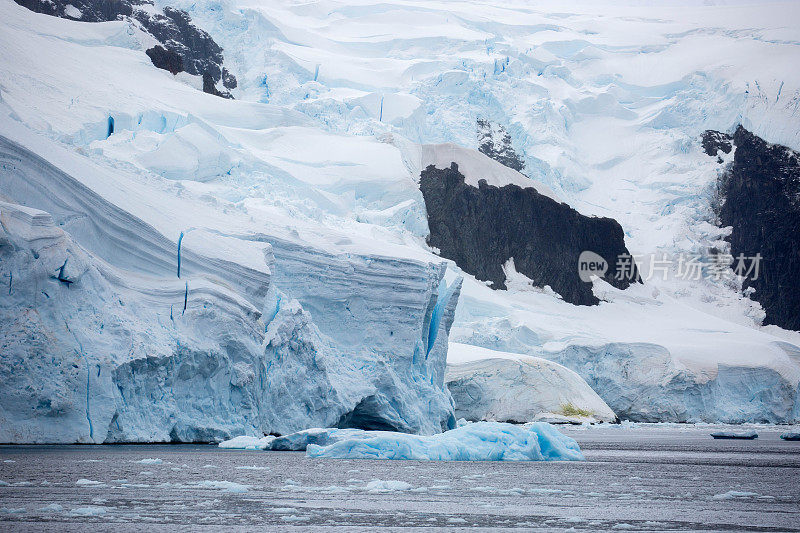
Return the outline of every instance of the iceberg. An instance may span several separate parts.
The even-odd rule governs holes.
[[[363,432],[325,446],[309,444],[306,453],[308,457],[317,458],[411,460],[461,461],[530,461],[583,460],[583,456],[575,440],[558,432],[553,426],[545,423],[534,423],[527,427],[495,422],[479,422],[431,436],[423,436],[389,432]]]
[[[232,449],[242,449],[253,450],[257,449],[273,451],[306,451],[309,444],[324,446],[349,438],[362,438],[368,435],[378,435],[382,432],[374,431],[368,431],[350,428],[310,428],[277,437],[267,436],[261,438],[248,436],[239,436],[219,443],[219,448]]]
[[[264,450],[269,449],[271,443],[275,440],[275,436],[255,437],[242,435],[219,443],[219,448],[226,449]]]
[[[507,353],[456,343],[450,343],[447,369],[445,381],[455,403],[455,415],[473,421],[481,420],[520,423],[540,420],[550,422],[613,422],[617,416],[577,373],[561,365],[541,358]]]
[[[713,439],[729,439],[748,440],[752,440],[758,438],[758,433],[754,431],[719,431],[710,434]]]
[[[279,451],[305,451],[310,444],[325,446],[344,439],[353,437],[365,433],[370,434],[375,432],[364,431],[357,429],[315,428],[309,429],[278,437],[271,444],[269,449]]]

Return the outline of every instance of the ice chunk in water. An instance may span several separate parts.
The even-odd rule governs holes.
[[[308,444],[307,456],[320,458],[440,460],[482,461],[578,460],[584,460],[581,451],[575,440],[562,434],[547,423],[536,423],[524,428],[507,423],[479,422],[431,436],[422,436],[390,432],[354,432],[352,436],[326,446]]]

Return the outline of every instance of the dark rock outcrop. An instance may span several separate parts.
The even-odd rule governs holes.
[[[757,278],[753,271],[744,280],[744,286],[756,289],[752,297],[762,305],[766,312],[765,324],[774,324],[787,329],[800,330],[800,228],[800,154],[784,146],[768,143],[739,125],[731,140],[735,149],[733,163],[720,178],[719,189],[721,200],[718,214],[721,224],[733,228],[729,239],[732,255],[737,259],[741,253],[746,258],[761,256]],[[703,147],[707,139],[719,138],[725,134],[708,130],[703,136]]]
[[[708,130],[703,134],[701,144],[706,154],[710,156],[717,156],[719,151],[729,154],[732,149],[732,137],[724,133],[712,130]]]
[[[624,232],[614,219],[584,216],[565,204],[538,193],[535,189],[509,185],[501,187],[490,186],[482,179],[477,188],[467,184],[456,163],[452,163],[450,168],[440,169],[430,166],[421,173],[420,188],[424,197],[430,230],[429,245],[439,249],[441,255],[454,261],[460,268],[482,280],[491,282],[494,289],[504,289],[506,277],[502,267],[510,258],[514,259],[516,270],[531,279],[537,287],[548,285],[570,303],[584,305],[597,304],[598,300],[591,291],[591,283],[582,281],[579,275],[578,264],[580,253],[588,250],[600,255],[607,263],[608,269],[602,277],[614,286],[623,289],[640,279],[635,264],[629,269],[620,266],[630,255],[624,244]]]
[[[510,135],[503,126],[494,124],[487,120],[481,119],[477,119],[478,148],[480,152],[508,167],[520,172],[524,169],[524,164],[514,149],[512,144],[512,140]]]
[[[183,64],[183,56],[171,50],[168,50],[162,46],[157,45],[145,51],[155,67],[166,70],[174,74],[184,71]]]
[[[217,89],[219,81],[227,90],[237,87],[237,79],[223,67],[222,49],[209,34],[193,25],[188,14],[182,10],[166,7],[160,12],[154,7],[152,0],[14,0],[19,4],[35,12],[86,22],[102,22],[129,18],[136,21],[161,44],[146,50],[147,54],[155,66],[175,74],[184,71],[192,75],[203,76],[205,92],[232,99],[230,92]]]

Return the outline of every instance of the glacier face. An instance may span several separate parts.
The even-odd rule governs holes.
[[[181,279],[176,276],[178,247],[155,228],[84,186],[79,180],[4,137],[1,145],[3,195],[23,198],[26,203],[49,208],[56,214],[5,202],[0,207],[3,224],[2,273],[8,280],[8,298],[3,297],[0,413],[3,442],[203,442],[239,434],[288,433],[311,426],[338,425],[433,434],[454,425],[451,400],[443,383],[448,334],[458,296],[459,280],[447,287],[442,266],[375,256],[338,256],[276,240],[277,255],[263,233],[250,239],[226,237],[206,229],[194,228],[181,239]],[[313,313],[329,336],[321,331],[298,299],[315,303]],[[272,275],[284,268],[288,274]]]
[[[115,316],[106,294],[127,279],[137,288],[124,301],[140,299],[141,285],[168,286],[153,306],[119,319],[140,342],[86,354],[111,358],[80,395],[81,349],[54,312],[41,315],[58,360],[73,361],[75,392],[42,393],[74,419],[59,440],[90,440],[85,406],[101,439],[120,403],[109,401],[117,384],[93,388],[119,367],[123,388],[137,398],[113,439],[185,439],[301,429],[313,425],[366,425],[431,433],[447,425],[453,409],[443,381],[448,340],[557,361],[580,374],[618,415],[643,420],[790,420],[800,416],[797,399],[799,335],[774,327],[760,327],[764,311],[734,283],[651,279],[624,292],[595,285],[599,307],[581,310],[517,275],[506,291],[494,291],[442,258],[424,242],[429,230],[418,175],[429,164],[458,163],[468,183],[527,184],[584,214],[618,219],[632,254],[698,254],[723,245],[728,230],[713,224],[713,189],[720,165],[703,153],[698,135],[707,128],[731,132],[738,122],[765,139],[799,149],[797,51],[796,5],[688,6],[595,4],[480,5],[458,2],[423,7],[403,2],[240,3],[236,0],[157,0],[156,7],[184,8],[224,49],[226,65],[238,79],[233,101],[208,96],[190,79],[154,68],[146,52],[153,43],[126,20],[94,24],[34,14],[9,0],[0,0],[0,134],[2,142],[1,200],[48,212],[72,248],[116,274],[94,297],[78,294],[75,282],[66,294]],[[46,440],[44,418],[20,415],[31,404],[17,392],[55,386],[25,365],[23,339],[35,333],[16,318],[47,302],[8,300],[2,336],[16,339],[13,381],[6,416],[22,440]],[[476,120],[488,120],[507,131],[526,177],[480,154]],[[204,289],[220,323],[208,329],[193,307]],[[33,280],[66,287],[52,277],[65,258],[50,257]],[[257,368],[266,360],[285,364],[269,367],[272,390],[262,386]],[[177,321],[186,316],[178,351],[168,307]],[[96,319],[79,339],[91,345],[100,329]],[[182,279],[176,279],[177,239],[182,232]],[[151,424],[141,412],[150,403],[160,412]],[[66,278],[81,263],[77,256],[65,265]],[[196,399],[184,388],[190,384],[207,392]],[[187,370],[172,382],[174,363]],[[36,259],[14,255],[18,267]],[[639,271],[645,278],[653,264],[644,261]],[[298,375],[310,367],[313,381]],[[87,387],[99,399],[86,402]]]

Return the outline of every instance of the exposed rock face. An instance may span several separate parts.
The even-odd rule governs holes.
[[[146,50],[146,53],[155,67],[166,70],[174,74],[184,71],[183,64],[183,57],[176,52],[167,49],[162,46],[158,45]]]
[[[583,305],[598,304],[590,283],[580,280],[578,268],[579,256],[584,251],[591,251],[602,257],[608,268],[602,278],[617,288],[624,289],[640,278],[634,263],[630,269],[621,266],[630,255],[624,244],[624,235],[621,226],[614,219],[583,216],[567,205],[540,194],[533,188],[522,188],[515,185],[491,186],[481,179],[477,188],[466,184],[455,162],[448,168],[440,169],[430,166],[421,173],[420,186],[426,206],[430,231],[429,244],[439,249],[442,256],[454,260],[459,267],[481,280],[491,281],[494,289],[506,289],[506,275],[502,267],[513,257],[517,272],[523,274],[539,287],[548,285],[568,302]]]
[[[512,143],[511,135],[502,126],[494,124],[487,120],[481,119],[477,119],[477,132],[479,148],[480,152],[508,167],[520,172],[524,169],[524,164],[514,149]]]
[[[189,16],[185,11],[166,6],[160,13],[150,0],[14,0],[19,4],[33,11],[59,17],[88,22],[102,22],[130,18],[136,21],[161,44],[147,50],[147,54],[156,67],[175,73],[184,71],[192,75],[203,76],[205,92],[228,98],[232,97],[229,92],[217,89],[216,84],[221,81],[226,89],[231,89],[237,86],[236,78],[223,67],[222,48],[204,31],[193,25]]]
[[[733,165],[721,176],[719,191],[722,198],[719,214],[721,225],[733,227],[730,237],[731,253],[735,258],[742,254],[746,257],[762,256],[757,278],[752,272],[742,286],[755,288],[753,298],[762,304],[766,312],[765,323],[800,331],[800,206],[800,154],[784,146],[768,143],[739,125],[732,139],[735,149]],[[703,146],[716,147],[729,153],[731,146],[713,144],[725,134],[708,130],[703,136]]]
[[[724,133],[711,130],[707,130],[702,137],[702,147],[706,154],[710,156],[717,156],[719,150],[726,154],[730,153],[732,149],[732,137]]]

